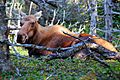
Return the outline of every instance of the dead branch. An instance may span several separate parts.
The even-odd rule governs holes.
[[[4,18],[5,21],[6,20],[22,20],[19,18]],[[1,20],[3,20],[3,19],[0,19]]]
[[[16,27],[17,28],[12,28],[8,27],[8,30],[20,30],[20,28]]]
[[[28,47],[37,49],[50,51],[55,52],[60,51],[64,51],[74,48],[83,47],[84,46],[84,42],[80,42],[79,44],[76,44],[70,47],[64,48],[48,48],[43,46],[39,46],[34,44],[15,44],[11,43],[7,40],[2,40],[4,41],[0,41],[1,44],[8,44],[9,46],[13,46],[24,47]],[[87,46],[89,46],[90,43],[89,43],[86,41],[86,44]],[[88,43],[89,44],[88,45],[87,44]]]
[[[52,60],[55,59],[64,59],[70,57],[74,55],[82,49],[80,48],[72,48],[72,49],[59,53],[52,54],[47,56],[45,60],[46,61]],[[96,57],[95,53],[92,51],[90,49],[88,54],[86,54],[86,57],[90,56],[91,57],[95,60],[108,67],[110,66],[105,62],[105,61],[101,59],[97,56]],[[79,42],[78,44],[80,44]],[[83,44],[84,44],[84,43],[83,42]]]
[[[31,1],[35,4],[40,7],[40,2],[41,4],[42,0],[38,1],[40,0],[29,0]]]
[[[79,48],[75,48],[68,50],[61,53],[57,53],[49,55],[47,57],[45,60],[47,61],[55,59],[64,59],[69,57],[73,55],[81,49]]]
[[[109,30],[105,30],[97,28],[95,29],[106,33],[110,31]],[[120,32],[120,30],[114,29],[112,29],[111,32]]]
[[[112,10],[112,14],[116,14],[120,15],[120,12],[116,12]]]
[[[116,46],[119,47],[120,47],[120,45]]]
[[[58,8],[58,5],[56,5],[55,1],[51,1],[43,0],[29,0],[31,1],[36,4],[36,5],[40,7],[42,2],[43,3],[45,4],[46,3],[56,8]]]

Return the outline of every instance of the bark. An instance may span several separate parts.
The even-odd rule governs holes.
[[[113,27],[112,20],[112,1],[110,0],[104,0],[104,8],[105,22],[105,31],[106,29],[105,37],[107,40],[111,40],[110,39],[112,35],[111,36],[112,32],[112,25]]]
[[[12,66],[9,60],[9,46],[7,44],[1,43],[0,44],[0,72],[7,71],[12,71],[11,67],[12,69]],[[4,41],[7,40],[8,35],[7,37],[8,32],[7,34],[8,30],[7,32],[7,28],[6,24],[7,26],[7,21],[5,19],[6,16],[5,11],[5,7],[1,2],[0,7],[0,41]]]
[[[93,34],[91,35],[96,34],[96,29],[97,17],[97,1],[96,0],[92,0],[91,5],[91,9],[92,7],[91,12],[91,17],[90,30],[90,34]]]

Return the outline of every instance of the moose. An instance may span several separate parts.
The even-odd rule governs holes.
[[[113,45],[109,42],[101,38],[88,34],[85,33],[81,34],[77,34],[73,32],[72,32],[63,26],[59,25],[48,26],[44,27],[39,24],[37,18],[33,15],[27,15],[29,16],[25,16],[21,21],[21,28],[17,34],[17,42],[23,44],[33,44],[43,46],[50,48],[57,48],[59,47],[63,48],[71,46],[81,41],[78,41],[74,38],[70,36],[63,33],[64,32],[65,32],[73,36],[78,37],[84,40],[85,39],[89,37],[92,38],[93,42],[109,50],[114,52],[118,52]],[[53,54],[53,52],[44,50],[42,50],[31,48],[25,47],[28,49],[28,53],[30,57],[33,55],[38,55],[36,56],[45,55]]]

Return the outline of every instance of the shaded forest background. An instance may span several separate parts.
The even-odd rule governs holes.
[[[8,38],[12,43],[16,43],[16,35],[17,31],[21,28],[20,25],[20,19],[26,15],[34,14],[38,12],[42,13],[41,14],[39,19],[39,23],[43,26],[53,25],[58,24],[62,25],[66,27],[72,31],[76,33],[88,33],[99,36],[107,40],[112,43],[116,47],[119,52],[120,50],[120,1],[118,0],[7,0],[5,5],[6,9],[6,13],[8,22],[8,24],[7,24],[9,31],[10,29]],[[119,74],[120,76],[120,64],[118,61],[112,60],[106,60],[106,61],[110,66],[110,68],[103,65],[92,59],[88,60],[84,60],[74,59],[69,58],[64,60],[60,59],[61,60],[54,60],[47,62],[43,61],[41,56],[39,59],[31,58],[28,57],[27,52],[24,48],[19,47],[15,47],[15,50],[10,47],[10,60],[13,64],[14,68],[12,72],[4,72],[0,74],[0,79],[13,79],[11,80],[17,79],[24,80],[22,79],[31,80],[37,79],[40,80],[61,80],[59,79],[66,80],[97,80],[95,79],[102,80],[100,79],[107,80],[118,80],[120,79]],[[5,0],[0,0],[1,3],[4,3]],[[21,56],[23,57],[19,57],[19,53]]]
[[[106,0],[106,2],[101,0],[63,0],[42,0],[22,0],[12,0],[8,2],[7,3],[8,7],[6,8],[7,16],[10,18],[19,19],[23,17],[24,15],[35,14],[35,13],[40,11],[41,13],[41,18],[39,18],[39,21],[42,26],[57,24],[63,25],[68,28],[72,31],[79,33],[79,32],[84,33],[84,32],[93,34],[104,38],[108,40],[109,41],[113,41],[114,45],[119,48],[119,36],[120,30],[119,32],[120,25],[119,27],[120,21],[119,22],[120,14],[120,6],[119,2],[111,2]],[[9,20],[8,25],[8,27],[16,27],[20,28],[20,20]],[[109,8],[108,10],[105,10],[106,5],[104,4],[108,4]],[[108,16],[108,22],[106,19]],[[118,43],[114,42],[117,41]],[[93,27],[93,31],[92,29]],[[34,2],[31,2],[32,1]],[[106,23],[107,22],[109,23]],[[92,33],[93,32],[95,33]]]

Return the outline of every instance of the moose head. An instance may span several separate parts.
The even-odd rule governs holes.
[[[33,15],[24,16],[22,20],[21,21],[20,26],[21,24],[21,28],[17,34],[17,42],[20,43],[25,43],[28,39],[33,37],[36,31],[39,24],[38,25],[38,20],[40,16],[41,18],[41,12],[39,12]]]

